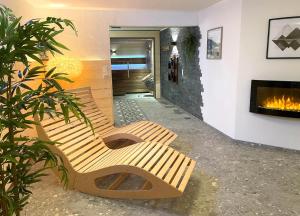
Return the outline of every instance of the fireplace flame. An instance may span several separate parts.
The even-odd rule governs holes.
[[[284,95],[281,98],[279,97],[274,96],[273,98],[267,98],[263,104],[263,108],[269,109],[273,109],[278,110],[300,112],[300,102],[295,101],[295,98],[293,97],[288,97]]]

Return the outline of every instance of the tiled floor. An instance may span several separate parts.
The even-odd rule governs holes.
[[[148,119],[146,115],[138,104],[138,99],[146,97],[151,96],[151,94],[132,94],[134,95],[129,95],[125,97],[123,96],[118,96],[114,97],[114,105],[115,125],[117,126],[121,126],[126,125],[131,123]]]
[[[197,160],[197,167],[183,197],[176,199],[142,201],[106,199],[87,195],[74,191],[64,191],[60,186],[52,174],[41,182],[35,185],[30,203],[26,208],[23,215],[35,216],[76,215],[81,216],[110,215],[114,216],[125,215],[136,216],[140,215],[159,216],[180,215],[185,216],[189,215],[198,216],[254,216],[258,215],[263,216],[271,215],[276,216],[300,216],[300,152],[279,149],[234,141],[190,115],[181,109],[165,100],[157,101],[153,98],[139,95],[130,95],[127,99],[133,99],[150,120],[156,121],[178,133],[179,137],[171,146],[187,154]]]

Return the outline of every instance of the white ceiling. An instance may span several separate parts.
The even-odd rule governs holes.
[[[59,8],[65,7],[80,8],[85,9],[83,8],[96,9],[138,9],[161,10],[168,10],[189,11],[193,11],[202,9],[207,7],[221,0],[26,0],[34,6],[39,5],[37,6],[44,7],[54,7]]]

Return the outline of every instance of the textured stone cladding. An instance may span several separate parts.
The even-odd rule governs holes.
[[[169,28],[161,31],[160,38],[161,48],[161,88],[162,96],[195,116],[202,119],[202,115],[201,108],[203,105],[202,94],[203,90],[203,86],[200,79],[202,77],[199,62],[199,51],[201,35],[199,27],[183,27],[181,28]],[[168,63],[172,54],[172,53],[176,52],[176,48],[172,47],[168,50],[166,49],[172,41],[176,41],[179,58],[178,84],[168,80]],[[196,48],[191,54],[188,54],[186,48],[186,40],[192,36],[197,39]]]

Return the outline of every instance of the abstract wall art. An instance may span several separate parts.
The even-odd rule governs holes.
[[[207,59],[222,59],[222,47],[223,31],[223,27],[219,27],[214,29],[208,30],[207,35]]]
[[[174,82],[178,84],[178,78],[179,62],[179,57],[177,55],[173,55],[170,59],[168,63],[168,69],[169,69],[168,73],[168,77],[169,81],[170,81]]]
[[[269,20],[268,42],[267,51],[267,59],[300,59],[300,16],[298,17],[287,17],[272,19]]]

